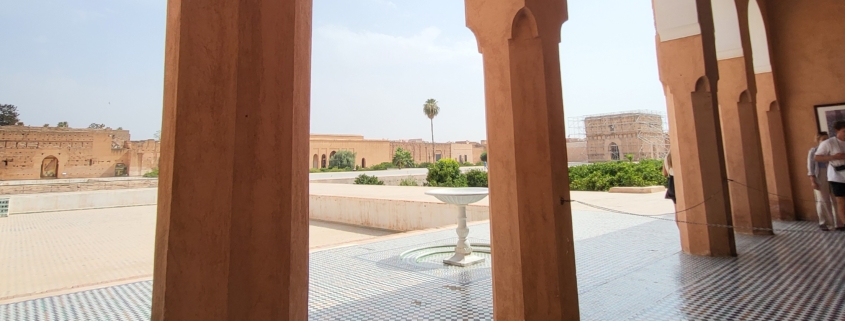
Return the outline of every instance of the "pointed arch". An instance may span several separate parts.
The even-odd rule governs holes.
[[[516,14],[513,20],[511,33],[511,39],[529,39],[539,37],[536,18],[529,8],[523,6]]]
[[[743,56],[743,52],[739,20],[736,4],[735,0],[711,0],[711,4],[713,15],[715,34],[716,53],[718,60],[723,60],[741,57]]]
[[[779,111],[779,103],[777,101],[773,101],[769,106],[767,111]]]
[[[57,178],[59,169],[58,159],[56,157],[51,155],[46,157],[42,160],[40,174],[40,178]]]
[[[751,96],[748,91],[747,89],[740,94],[738,102],[741,103],[750,103],[751,101]]]
[[[710,83],[709,79],[705,76],[703,76],[697,80],[695,87],[695,92],[707,92],[707,93],[711,92]]]
[[[698,12],[696,0],[653,0],[655,22],[659,40],[663,42],[701,34],[701,28],[698,21]]]
[[[749,0],[748,17],[749,29],[754,70],[755,74],[767,73],[772,71],[766,24],[757,0]]]

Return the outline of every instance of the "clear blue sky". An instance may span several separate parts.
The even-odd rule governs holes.
[[[472,34],[465,26],[463,0],[314,0],[313,80],[311,133],[362,134],[369,138],[405,139],[430,137],[428,119],[423,115],[422,104],[428,97],[440,101],[441,113],[435,120],[435,137],[437,141],[485,139],[484,106],[481,57]],[[93,122],[130,129],[133,139],[149,139],[160,126],[161,121],[166,0],[0,0],[0,103],[17,105],[23,122],[35,126],[68,121],[72,127],[84,127]],[[567,117],[635,109],[665,111],[665,104],[657,73],[654,39],[655,34],[650,1],[614,0],[569,0],[570,19],[562,29],[561,53],[565,111]]]

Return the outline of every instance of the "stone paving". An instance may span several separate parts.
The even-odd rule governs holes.
[[[142,279],[148,279],[152,276],[156,206],[135,207],[14,215],[0,219],[0,303],[57,291],[64,291],[75,288]],[[391,234],[395,232],[324,222],[312,221],[310,225],[311,247],[320,247]]]
[[[845,232],[819,232],[813,222],[774,223],[778,231],[776,236],[737,236],[738,258],[711,258],[687,256],[679,250],[677,226],[666,216],[650,218],[604,213],[578,211],[573,214],[580,308],[583,320],[845,320]],[[453,244],[454,230],[441,230],[390,237],[357,245],[312,252],[310,263],[309,320],[490,320],[492,316],[491,274],[489,262],[468,269],[450,268],[437,263],[445,253],[415,258],[401,255],[422,247]],[[148,320],[150,316],[151,281],[147,280],[4,305],[0,305],[0,320]],[[489,224],[471,225],[470,239],[476,244],[489,243]]]

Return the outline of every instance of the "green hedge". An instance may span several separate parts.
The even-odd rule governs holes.
[[[637,163],[626,161],[598,163],[569,167],[570,189],[578,191],[606,191],[613,187],[641,187],[650,186],[667,185],[667,178],[663,176],[662,171],[663,164],[662,160],[643,160]]]
[[[468,186],[471,187],[488,187],[488,173],[485,171],[474,169],[466,173]]]

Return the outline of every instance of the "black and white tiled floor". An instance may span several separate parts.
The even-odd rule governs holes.
[[[770,237],[737,236],[738,258],[708,258],[688,256],[680,251],[675,223],[608,213],[579,212],[574,214],[579,293],[582,320],[845,320],[845,232],[819,232],[814,224],[809,222],[775,223],[775,228],[795,230]],[[492,320],[491,274],[489,261],[469,269],[448,268],[429,262],[417,264],[402,259],[398,254],[421,246],[451,244],[454,240],[454,231],[440,231],[396,239],[311,253],[309,319],[315,320]],[[151,281],[145,281],[0,306],[0,320],[146,320],[150,319]],[[472,226],[470,236],[474,243],[489,243],[488,224]]]

